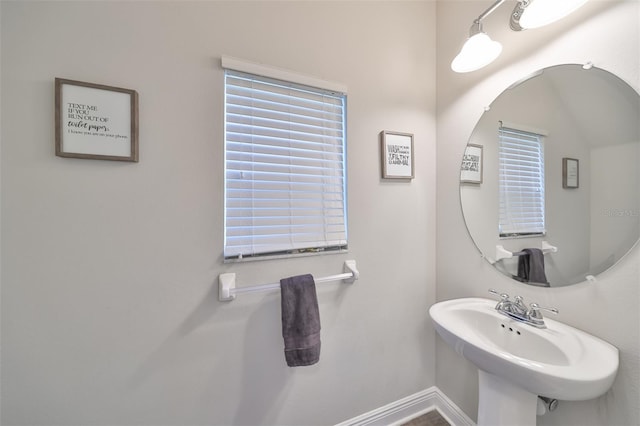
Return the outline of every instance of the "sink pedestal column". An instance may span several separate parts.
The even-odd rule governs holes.
[[[479,369],[479,385],[478,426],[498,426],[503,425],[536,426],[537,396],[502,378]]]

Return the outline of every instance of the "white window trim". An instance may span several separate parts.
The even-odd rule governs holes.
[[[338,93],[347,94],[347,86],[343,84],[325,80],[283,69],[247,61],[233,57],[223,56],[221,59],[221,65],[223,69],[227,69],[237,71],[253,74],[294,83],[318,88]]]

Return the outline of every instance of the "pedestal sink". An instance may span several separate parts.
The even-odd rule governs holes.
[[[585,400],[595,398],[605,393],[611,386],[617,373],[619,360],[617,348],[606,342],[585,332],[545,317],[546,328],[536,328],[505,316],[495,310],[496,301],[480,298],[463,298],[435,303],[429,311],[437,332],[458,353],[477,366],[479,370],[479,392],[478,425],[493,425],[525,426],[536,424],[537,396],[543,396],[563,400]]]

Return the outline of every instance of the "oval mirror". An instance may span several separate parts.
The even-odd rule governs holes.
[[[460,197],[465,222],[471,237],[482,254],[498,271],[519,281],[534,285],[557,287],[589,280],[617,263],[640,238],[640,97],[634,89],[610,72],[590,66],[560,65],[544,69],[514,84],[497,97],[476,125],[466,148],[461,169]]]

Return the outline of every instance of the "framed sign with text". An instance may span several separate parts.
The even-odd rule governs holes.
[[[138,94],[134,90],[64,79],[55,78],[55,134],[56,155],[62,157],[138,162]]]
[[[481,184],[483,180],[483,146],[475,144],[468,144],[465,149],[461,169],[460,179],[461,183]]]
[[[413,134],[387,131],[382,131],[380,134],[382,163],[382,178],[389,179],[414,179],[414,173]]]
[[[571,158],[562,158],[562,165],[563,188],[579,188],[579,160]]]

